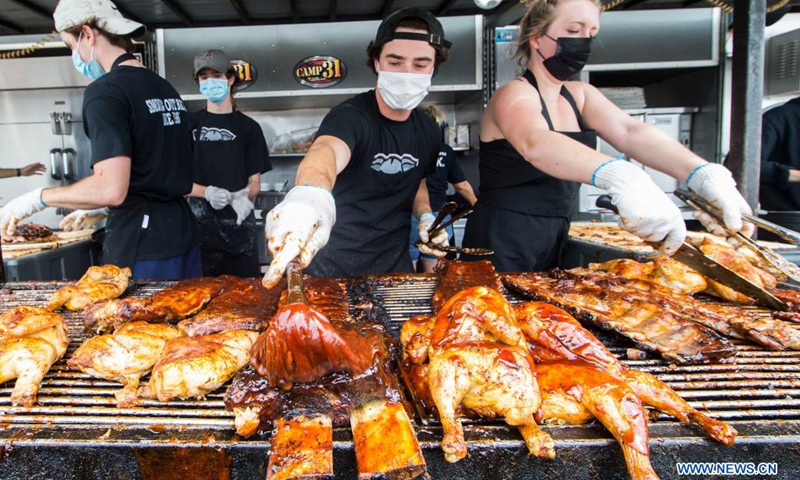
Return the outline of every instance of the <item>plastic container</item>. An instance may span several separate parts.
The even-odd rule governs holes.
[[[281,154],[290,153],[290,148],[292,139],[290,135],[285,133],[276,137],[273,141],[270,149],[271,153]]]
[[[305,129],[292,131],[290,134],[291,140],[289,151],[291,153],[306,153],[312,145],[319,127],[314,127]]]

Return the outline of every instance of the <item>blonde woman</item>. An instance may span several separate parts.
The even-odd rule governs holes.
[[[588,62],[594,38],[599,32],[600,3],[593,0],[530,0],[527,12],[521,20],[518,53],[527,62],[524,74],[499,88],[490,100],[481,122],[480,151],[480,198],[466,226],[464,246],[492,248],[495,252],[491,259],[500,271],[549,269],[557,266],[568,235],[570,214],[580,183],[591,184],[608,191],[619,211],[621,226],[648,241],[661,242],[662,253],[672,254],[684,240],[686,229],[679,210],[643,170],[626,161],[608,157],[595,149],[598,135],[618,150],[646,165],[687,183],[690,188],[723,210],[726,225],[734,230],[752,233],[752,224],[742,222],[741,213],[751,211],[739,193],[729,171],[720,165],[706,162],[679,143],[646,124],[633,119],[586,82],[568,81]],[[709,230],[721,233],[721,228],[706,217],[700,219]]]

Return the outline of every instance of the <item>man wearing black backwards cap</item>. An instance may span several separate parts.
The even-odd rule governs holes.
[[[54,12],[55,27],[70,50],[75,68],[93,81],[85,90],[83,101],[83,126],[91,145],[92,175],[72,185],[34,190],[10,201],[0,212],[0,228],[4,234],[14,231],[17,222],[49,206],[82,209],[64,219],[62,228],[90,223],[89,219],[108,214],[103,250],[103,262],[132,268],[133,278],[176,279],[202,275],[192,215],[184,196],[192,189],[192,161],[188,114],[179,94],[168,82],[142,65],[133,54],[132,38],[144,33],[145,26],[124,18],[110,0],[60,0]]]
[[[378,75],[377,88],[348,100],[332,109],[323,121],[315,141],[299,167],[294,188],[267,217],[266,232],[273,261],[264,278],[265,287],[278,283],[289,261],[298,256],[311,275],[340,277],[374,273],[412,272],[412,265],[408,250],[411,212],[420,218],[419,229],[421,240],[428,241],[427,230],[433,221],[424,178],[432,169],[442,141],[438,127],[427,115],[415,109],[426,95],[435,69],[447,59],[450,43],[445,40],[442,26],[431,13],[417,9],[401,9],[385,19],[380,25],[375,39],[367,48],[369,66]],[[441,245],[447,242],[446,231],[430,240]]]

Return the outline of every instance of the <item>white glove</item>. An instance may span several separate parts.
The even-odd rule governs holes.
[[[0,211],[0,232],[5,235],[14,235],[18,222],[34,214],[43,210],[46,206],[41,199],[41,194],[44,187],[41,187],[17,197],[9,201]]]
[[[432,243],[438,245],[449,245],[449,237],[446,229],[443,229],[437,233],[434,237],[429,239],[428,231],[437,217],[431,213],[425,213],[420,216],[418,227],[418,231],[421,243],[423,244]],[[438,257],[443,257],[448,253],[441,250],[428,247],[422,244],[419,248],[422,253]]]
[[[108,216],[109,209],[106,206],[101,208],[88,210],[76,210],[64,217],[59,224],[60,228],[65,231],[74,231],[87,229]]]
[[[221,210],[231,202],[231,192],[223,188],[212,186],[207,186],[204,193],[205,198],[215,210]]]
[[[289,262],[298,256],[304,268],[308,266],[318,251],[327,244],[331,231],[336,219],[336,208],[332,194],[326,188],[311,186],[298,186],[291,189],[283,201],[269,212],[266,219],[265,231],[273,260],[262,281],[265,287],[270,288],[279,282]]]
[[[237,226],[241,225],[242,223],[254,209],[254,204],[250,200],[248,196],[249,192],[249,187],[232,193],[232,197],[231,206],[238,216],[236,222]]]
[[[708,163],[696,168],[689,177],[687,183],[689,188],[707,200],[722,211],[725,225],[731,230],[740,232],[745,235],[751,236],[754,230],[754,224],[742,221],[741,213],[752,213],[752,210],[736,188],[736,184],[729,170],[722,165]],[[707,213],[695,211],[694,216],[711,232],[719,236],[728,237],[727,232]]]
[[[674,253],[682,244],[686,235],[686,227],[679,209],[643,170],[624,160],[617,160],[601,165],[595,172],[592,180],[594,185],[607,190],[612,197],[612,201],[619,211],[620,219],[619,226],[649,242],[661,242],[660,253],[667,255]]]

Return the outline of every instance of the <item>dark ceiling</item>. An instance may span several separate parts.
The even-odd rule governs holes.
[[[522,7],[519,0],[506,0],[493,10],[482,10],[476,7],[473,0],[116,0],[116,4],[125,17],[147,24],[148,29],[240,25],[281,24],[360,20],[376,20],[397,9],[404,7],[414,7],[426,9],[440,16],[484,14],[504,25],[514,22],[519,18]],[[45,34],[53,30],[52,13],[59,0],[0,0],[0,35]],[[636,9],[704,7],[709,5],[702,0],[626,0],[614,10]],[[791,4],[800,5],[800,0],[791,0]],[[770,4],[778,0],[767,0]],[[799,10],[797,5],[792,10]]]

